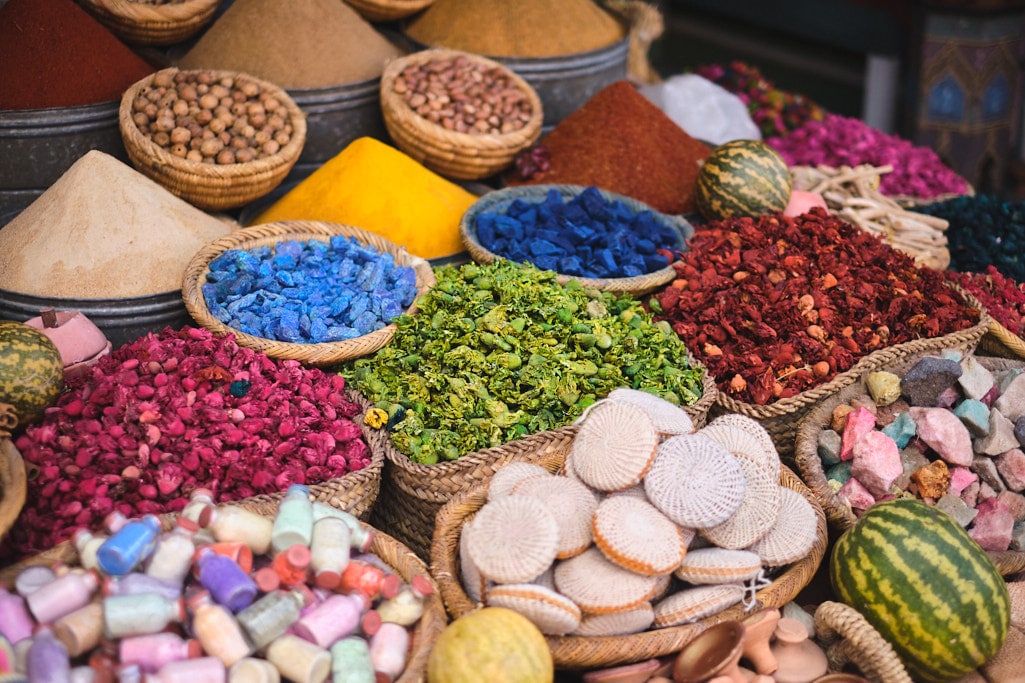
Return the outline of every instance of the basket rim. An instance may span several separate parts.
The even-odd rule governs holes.
[[[744,614],[744,605],[736,605],[695,623],[650,630],[630,635],[590,637],[572,636],[545,636],[557,668],[579,669],[600,667],[639,661],[676,652],[707,627],[723,621],[741,619]],[[458,538],[463,520],[478,510],[486,501],[490,480],[486,480],[457,495],[439,510],[430,550],[430,567],[439,587],[448,614],[454,619],[480,608],[479,604],[471,602],[459,580],[458,558]],[[811,504],[816,516],[816,541],[806,557],[787,566],[768,586],[757,591],[757,606],[762,607],[780,607],[793,598],[810,582],[825,555],[828,541],[827,523],[821,506],[814,494],[793,471],[781,463],[779,483],[798,492]]]
[[[687,249],[687,242],[694,233],[694,226],[681,215],[663,213],[632,197],[593,186],[566,184],[531,184],[498,189],[481,196],[464,213],[459,225],[460,233],[463,243],[475,261],[486,264],[505,257],[496,254],[483,246],[478,239],[475,221],[477,214],[490,209],[507,205],[518,199],[544,198],[550,190],[554,190],[566,197],[575,197],[590,187],[595,187],[608,201],[619,201],[635,212],[650,211],[658,220],[674,230],[679,238],[678,249],[683,250]],[[587,278],[557,272],[557,279],[562,285],[573,279],[579,281],[584,287],[638,295],[648,293],[672,281],[677,275],[671,263],[665,267],[642,275],[622,278]]]
[[[391,59],[386,63],[380,79],[380,92],[381,106],[386,122],[401,126],[415,137],[418,144],[434,149],[434,153],[462,156],[470,158],[498,154],[506,157],[531,144],[541,136],[543,117],[543,106],[537,91],[521,76],[505,64],[478,54],[449,48],[431,47]],[[531,105],[531,119],[519,129],[507,133],[476,135],[449,130],[415,113],[393,89],[394,81],[407,66],[460,56],[478,64],[500,71],[526,95]],[[461,148],[467,150],[464,155],[460,155]]]
[[[341,342],[301,343],[281,342],[249,334],[228,326],[212,316],[202,291],[202,286],[213,260],[229,249],[248,249],[269,242],[275,243],[285,239],[317,239],[322,241],[333,236],[351,237],[363,244],[393,255],[398,265],[412,267],[416,273],[418,298],[435,285],[433,270],[427,260],[410,254],[403,248],[376,234],[355,226],[320,221],[293,220],[259,224],[240,228],[207,244],[194,255],[184,272],[182,283],[182,298],[188,312],[200,325],[218,334],[233,334],[240,345],[261,350],[274,359],[300,359],[312,365],[330,365],[371,353],[387,344],[397,328],[394,322],[372,333]],[[415,298],[413,302],[403,313],[412,315],[418,311]]]
[[[273,83],[244,72],[212,69],[181,69],[177,67],[167,67],[151,74],[131,85],[122,96],[119,111],[119,120],[122,137],[126,146],[155,167],[161,168],[161,175],[176,174],[180,176],[191,176],[205,182],[222,182],[248,178],[256,178],[288,171],[298,159],[304,146],[307,131],[306,116],[285,89]],[[158,75],[168,74],[172,76],[180,72],[185,73],[209,72],[219,79],[228,77],[253,83],[275,96],[288,111],[293,130],[290,140],[276,154],[244,163],[222,164],[210,164],[177,157],[145,136],[132,119],[132,101],[143,89],[149,87]]]
[[[1015,354],[1016,358],[1025,359],[1025,340],[1015,334],[1005,326],[994,319],[993,318],[986,332],[997,340],[1002,345]]]
[[[222,0],[180,0],[176,2],[153,5],[129,0],[80,0],[83,4],[102,12],[113,19],[117,19],[122,25],[150,29],[165,29],[170,32],[179,28],[179,23],[203,22],[213,15]]]

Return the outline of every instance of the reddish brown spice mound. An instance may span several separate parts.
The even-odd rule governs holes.
[[[0,549],[0,557],[10,559],[44,549],[68,538],[76,527],[99,529],[105,516],[116,509],[129,517],[180,511],[195,488],[209,488],[218,502],[281,491],[293,483],[317,484],[370,465],[371,453],[354,418],[361,408],[344,394],[344,378],[288,360],[276,361],[257,351],[239,346],[232,336],[216,337],[206,329],[186,328],[147,335],[101,359],[83,378],[70,379],[68,389],[38,424],[31,425],[15,442],[26,462],[37,468],[37,475],[29,482],[26,506]]]
[[[944,271],[948,278],[976,297],[993,319],[1017,336],[1025,336],[1025,284],[1005,276],[993,265],[989,265],[984,273],[979,272],[971,273],[952,271]]]
[[[942,272],[916,266],[912,258],[878,238],[818,208],[792,219],[777,215],[716,221],[698,229],[678,262],[673,263],[679,277],[650,301],[656,320],[667,320],[716,380],[720,391],[736,400],[761,405],[787,398],[826,382],[872,351],[919,338],[935,338],[977,325],[981,313],[946,285]]]
[[[708,146],[692,137],[627,81],[621,80],[606,86],[577,110],[558,123],[540,142],[545,154],[529,149],[520,154],[528,158],[544,156],[547,160],[542,164],[520,162],[505,178],[508,185],[539,184],[568,184],[597,187],[631,197],[667,214],[691,213],[696,210],[694,195],[700,164],[712,152]],[[529,168],[526,174],[520,171]]]

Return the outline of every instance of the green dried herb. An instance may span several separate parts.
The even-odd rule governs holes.
[[[394,446],[416,462],[433,463],[569,424],[589,405],[620,386],[649,391],[679,405],[691,405],[701,397],[704,368],[691,365],[685,345],[666,323],[656,323],[635,298],[585,288],[576,280],[560,285],[554,273],[501,259],[490,265],[443,266],[435,270],[437,285],[418,300],[419,313],[396,319],[397,330],[390,343],[374,354],[346,364],[340,369],[372,403],[388,412]]]

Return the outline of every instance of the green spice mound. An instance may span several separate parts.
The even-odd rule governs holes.
[[[435,270],[437,285],[418,300],[419,313],[400,316],[391,342],[373,355],[358,359],[342,368],[368,400],[389,413],[394,446],[416,462],[431,464],[569,424],[589,405],[621,386],[648,391],[679,405],[691,405],[701,397],[704,368],[692,365],[685,345],[666,323],[656,323],[635,299],[583,287],[576,279],[562,286],[555,273],[501,259],[490,265],[443,266]]]

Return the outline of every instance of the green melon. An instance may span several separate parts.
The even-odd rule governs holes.
[[[39,330],[23,323],[11,321],[0,321],[0,403],[12,404],[20,426],[41,418],[45,408],[55,403],[64,386],[64,365],[58,349],[48,337]]]
[[[990,557],[949,514],[917,499],[903,498],[874,503],[835,543],[829,567],[830,578],[837,598],[857,609],[893,647],[915,681],[953,681],[982,665],[1001,649],[1008,632],[1010,617],[1010,601],[1006,583]]]
[[[735,217],[748,216],[754,217],[784,210],[788,204],[792,188],[792,178],[788,166],[779,153],[767,144],[758,140],[735,140],[719,145],[704,162],[696,182],[695,198],[701,215],[709,221]]]

